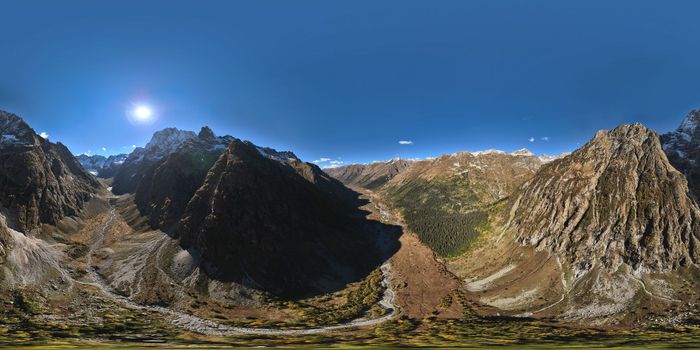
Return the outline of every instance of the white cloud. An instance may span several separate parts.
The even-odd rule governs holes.
[[[92,154],[92,151],[90,150],[88,150],[82,154],[89,156],[93,155]]]
[[[105,147],[102,147],[101,149],[103,152],[107,150]]]
[[[402,140],[397,142],[400,144],[403,145],[409,145],[413,144],[413,141],[409,140]]]
[[[312,162],[316,164],[323,163],[333,160],[331,158],[323,157],[322,157],[318,159]]]
[[[541,140],[547,142],[548,142],[550,138],[547,136],[543,136],[545,137],[541,137]]]
[[[130,147],[135,148],[136,148],[136,145],[133,145]]]
[[[531,137],[527,140],[532,143],[533,142],[535,141],[535,138],[533,137]]]
[[[336,168],[341,166],[344,164],[344,160],[343,162],[339,156],[337,159],[335,159],[327,157],[322,157],[318,159],[313,161],[313,163],[318,164],[323,168]]]
[[[341,166],[345,163],[343,161],[335,160],[331,160],[328,164],[322,167],[322,168],[327,169],[336,168]]]
[[[48,139],[49,138],[49,134],[45,132],[41,132],[39,136],[45,139]]]

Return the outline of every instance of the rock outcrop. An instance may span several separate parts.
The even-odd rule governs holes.
[[[629,265],[633,271],[650,272],[667,272],[679,267],[697,263],[699,258],[700,210],[688,194],[687,183],[683,175],[670,164],[662,148],[657,135],[640,124],[619,126],[611,131],[601,131],[583,147],[566,157],[544,165],[535,176],[522,187],[514,199],[508,226],[516,232],[518,242],[548,251],[570,263],[578,273],[600,267],[613,272],[622,264]]]
[[[78,214],[85,204],[101,187],[98,181],[86,171],[62,143],[52,143],[36,134],[23,120],[14,114],[0,111],[0,204],[10,227],[22,232],[26,232],[43,224],[54,224],[64,217]]]

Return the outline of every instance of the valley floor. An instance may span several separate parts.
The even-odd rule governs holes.
[[[684,348],[700,347],[700,322],[683,327],[630,330],[565,327],[537,320],[482,316],[497,313],[493,310],[478,304],[463,283],[449,272],[430,249],[424,245],[411,233],[405,230],[399,239],[401,247],[381,268],[377,275],[383,289],[374,309],[365,316],[336,324],[287,328],[269,327],[257,321],[248,321],[249,325],[228,323],[209,315],[197,315],[163,306],[145,306],[114,292],[92,265],[105,258],[101,248],[118,240],[113,229],[125,226],[116,212],[108,210],[97,221],[74,236],[86,243],[82,250],[85,265],[73,268],[84,273],[70,275],[75,285],[65,295],[48,300],[30,291],[3,296],[0,302],[0,346],[25,346],[38,349],[77,347],[93,348],[100,347],[191,347],[200,348],[272,346],[323,348],[329,346],[336,349],[352,348],[360,346],[374,348],[411,347],[470,348],[499,345],[510,345],[519,348],[589,348],[594,347],[619,348],[645,346]],[[370,201],[364,208],[369,214],[369,218],[393,225],[403,226],[402,221],[373,193],[367,192],[363,195]],[[287,306],[280,305],[278,312],[299,311],[298,305],[286,310]]]

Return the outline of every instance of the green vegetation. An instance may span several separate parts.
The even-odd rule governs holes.
[[[30,299],[39,296],[20,292],[13,292],[0,297],[0,347],[5,346],[33,345],[50,343],[58,341],[88,339],[101,339],[115,341],[164,342],[175,340],[176,334],[170,325],[164,324],[156,317],[147,313],[117,308],[107,308],[95,312],[93,321],[86,324],[84,319],[71,321],[70,317],[59,320],[49,317],[44,317],[45,310],[38,301]]]
[[[488,213],[480,208],[482,204],[469,183],[466,177],[447,180],[413,180],[397,188],[388,189],[388,195],[394,206],[400,210],[409,229],[417,234],[420,240],[442,256],[456,256],[467,250],[471,243],[488,223]]]
[[[377,305],[383,294],[384,290],[381,284],[382,274],[380,270],[376,269],[371,274],[358,284],[343,291],[299,301],[280,301],[269,298],[266,302],[275,305],[278,309],[291,310],[298,317],[294,320],[287,322],[264,322],[259,324],[241,323],[234,323],[234,325],[260,327],[295,328],[308,328],[341,323],[368,315],[372,317],[380,317],[387,311]]]
[[[467,308],[462,318],[442,320],[432,316],[419,320],[402,316],[374,327],[311,335],[243,335],[231,337],[206,337],[184,333],[156,315],[138,311],[108,308],[95,314],[101,321],[92,323],[61,321],[42,317],[43,310],[32,302],[29,295],[15,293],[0,301],[0,346],[32,346],[45,349],[52,348],[149,347],[149,343],[167,344],[167,348],[217,348],[269,346],[300,348],[326,348],[341,349],[363,347],[381,349],[415,347],[448,348],[477,348],[507,345],[517,349],[608,348],[696,348],[700,342],[700,322],[689,322],[686,326],[678,327],[625,330],[615,329],[570,328],[528,319],[494,318],[477,317],[469,309],[469,303],[461,292],[444,300],[445,306],[457,301]],[[364,313],[372,310],[357,306],[376,302],[377,276],[372,276],[342,296],[325,296],[323,300],[309,299],[299,311],[311,310],[310,304],[328,303],[342,299],[346,300],[335,307],[326,304],[327,310],[318,310],[319,315],[337,312],[348,318],[355,312]]]

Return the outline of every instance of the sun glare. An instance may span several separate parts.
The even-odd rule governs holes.
[[[149,105],[143,104],[136,104],[131,107],[131,109],[127,111],[127,116],[131,123],[136,124],[149,124],[154,121],[155,117],[154,111]]]
[[[134,111],[134,114],[137,119],[145,121],[151,118],[152,114],[152,110],[147,106],[137,106]]]

